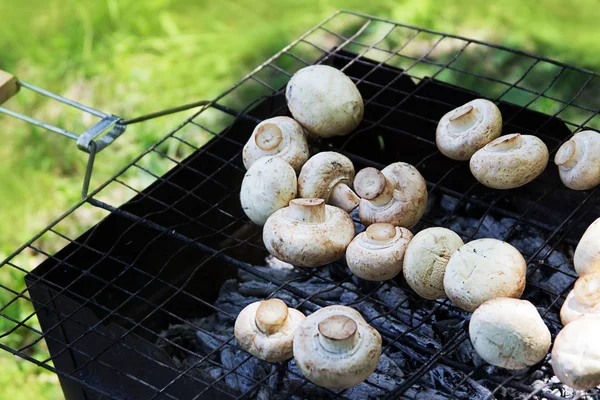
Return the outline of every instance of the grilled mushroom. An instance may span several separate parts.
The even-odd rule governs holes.
[[[564,302],[560,312],[560,318],[564,326],[573,321],[581,318],[585,316],[595,317],[600,319],[600,272],[593,272],[580,277],[575,283],[574,289],[568,295]]]
[[[404,255],[403,270],[404,276],[407,282],[414,291],[423,298],[432,300],[444,297],[445,293],[443,284],[446,267],[450,258],[458,248],[464,245],[462,239],[454,232],[448,229],[440,227],[434,227],[423,230],[416,234],[409,244]]]
[[[265,120],[257,125],[248,141],[243,149],[243,159],[244,165],[248,170],[254,162],[258,159],[269,156],[275,156],[287,162],[298,172],[309,157],[309,150],[307,140],[306,133],[300,124],[293,119],[288,117],[276,117]]]
[[[508,369],[522,369],[540,362],[547,355],[551,341],[551,334],[537,310],[529,301],[509,298],[497,298],[485,302],[473,313],[469,327],[469,335],[474,348],[479,355],[487,362],[493,365]]]
[[[363,279],[375,281],[381,281],[391,279],[400,273],[402,269],[402,264],[406,248],[413,236],[409,229],[394,226],[386,223],[376,223],[368,227],[365,232],[361,233],[354,238],[346,250],[346,260],[349,268],[355,275]]]
[[[313,135],[321,137],[328,137],[348,134],[361,122],[364,110],[363,100],[360,93],[354,83],[342,72],[332,67],[323,65],[315,65],[301,69],[295,73],[287,85],[286,94],[287,104],[294,118],[298,122]]]
[[[268,217],[276,211],[288,204],[290,200],[295,198],[297,193],[297,181],[295,171],[288,163],[277,157],[263,157],[255,162],[246,173],[242,182],[240,194],[240,199],[243,210],[252,221],[258,225],[264,225]]]
[[[298,188],[299,196],[303,198],[323,198],[327,203],[343,209],[344,211],[349,212],[358,206],[360,199],[348,185],[352,183],[355,174],[353,165],[350,159],[336,152],[323,152],[317,154],[310,158],[302,168],[298,180]]]
[[[486,186],[496,189],[509,189],[522,186],[532,181],[544,171],[548,161],[548,150],[545,144],[538,138],[534,136],[515,133],[499,137],[488,144],[473,155],[470,161],[471,172],[478,181]]]
[[[353,387],[368,378],[374,371],[380,360],[382,342],[379,333],[367,323],[359,313],[350,307],[342,306],[328,306],[308,316],[296,331],[293,348],[295,359],[299,369],[306,378],[317,385],[331,389],[343,389]]]
[[[574,255],[574,266],[577,273],[580,276],[593,272],[600,272],[600,218],[598,218],[588,227],[577,246]]]
[[[324,199],[294,199],[289,202],[289,206],[275,212],[267,221],[263,230],[263,241],[270,254],[282,261],[301,267],[316,267],[332,262],[342,257],[348,245],[354,237],[355,232],[354,223],[347,213],[336,207],[325,205]]]
[[[568,141],[563,144],[556,154],[554,161],[558,167],[561,180],[569,188],[575,190],[586,190],[591,189],[600,184],[600,133],[589,130],[577,133]]]
[[[299,311],[289,307],[280,299],[273,298],[268,300],[253,303],[245,307],[239,314],[235,322],[234,331],[237,343],[240,347],[259,359],[271,362],[276,362],[288,359],[293,356],[293,339],[297,328],[306,317]]]
[[[378,222],[409,228],[415,225],[424,214],[427,204],[428,194],[425,180],[414,166],[403,162],[397,162],[386,167],[380,171],[371,167],[362,169],[356,176],[354,182],[355,191],[361,198],[358,210],[360,220],[366,226]]]
[[[505,242],[494,239],[479,239],[468,243],[456,250],[449,260],[444,277],[444,288],[447,296],[455,304],[464,310],[471,312],[488,300],[500,297],[520,298],[524,290],[526,281],[526,262],[517,249]]]
[[[444,115],[439,122],[436,131],[436,144],[441,153],[450,158],[456,160],[469,160],[474,153],[491,141],[500,136],[502,128],[502,118],[499,108],[493,103],[484,99],[476,99],[457,108]]]
[[[554,372],[561,382],[577,390],[592,389],[600,385],[600,341],[598,341],[598,332],[600,332],[600,320],[595,318],[586,317],[570,323],[561,330],[555,339],[552,354],[552,365]]]

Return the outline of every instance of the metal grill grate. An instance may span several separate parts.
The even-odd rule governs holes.
[[[245,170],[241,160],[241,149],[256,124],[267,117],[287,114],[283,87],[295,71],[314,62],[331,64],[353,78],[366,103],[365,117],[359,128],[349,135],[316,143],[315,150],[336,149],[352,159],[357,170],[370,165],[379,168],[401,159],[416,166],[428,182],[430,202],[426,214],[413,232],[432,226],[447,226],[467,240],[493,236],[511,243],[523,253],[528,263],[528,281],[524,296],[539,308],[554,337],[561,327],[558,311],[576,276],[569,259],[583,231],[600,213],[600,189],[577,193],[562,186],[552,163],[541,177],[523,188],[500,192],[483,187],[471,177],[467,164],[450,160],[438,153],[434,139],[436,123],[444,113],[474,98],[483,96],[498,103],[504,117],[504,131],[538,135],[547,144],[552,157],[560,145],[574,132],[584,128],[599,129],[598,74],[515,50],[349,12],[338,12],[282,50],[157,143],[2,263],[0,272],[27,282],[27,288],[0,286],[0,348],[57,373],[67,398],[278,398],[269,385],[295,373],[299,385],[279,393],[280,397],[309,397],[356,398],[371,392],[382,398],[472,398],[477,384],[488,398],[570,398],[574,394],[558,383],[541,379],[553,376],[547,358],[539,365],[513,375],[465,356],[468,342],[466,315],[446,300],[426,301],[418,298],[400,279],[373,284],[355,279],[341,261],[317,270],[303,269],[290,276],[266,266],[260,230],[248,222],[238,203],[239,187]],[[221,287],[247,281],[267,292],[265,296],[286,297],[308,312],[338,302],[355,307],[381,332],[388,360],[402,360],[402,374],[393,383],[367,380],[364,392],[320,390],[297,374],[289,363],[278,364],[260,378],[246,373],[254,358],[247,354],[229,365],[215,355],[238,350],[233,336],[223,337],[196,324],[198,318],[212,316],[232,325],[236,315],[218,300]],[[215,344],[210,351],[198,352],[180,336],[169,335],[175,325],[184,332],[196,332]],[[211,378],[195,372],[202,364],[221,372]],[[227,380],[237,379],[239,391],[231,390]],[[313,282],[319,290],[305,291],[307,281]],[[74,225],[87,232],[75,239]],[[388,373],[389,366],[380,365],[377,372]],[[435,379],[433,372],[448,375]]]

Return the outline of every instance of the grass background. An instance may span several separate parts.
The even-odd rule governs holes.
[[[101,110],[125,117],[130,117],[196,100],[213,98],[279,49],[338,9],[351,9],[407,23],[507,45],[594,70],[600,71],[600,10],[597,0],[550,0],[535,2],[512,0],[495,2],[475,0],[369,0],[274,1],[134,0],[23,0],[0,2],[0,67],[27,81]],[[2,259],[78,200],[86,156],[78,151],[72,141],[6,117],[0,117],[0,257]],[[0,351],[0,399],[60,399],[62,394],[54,375]],[[98,157],[94,183],[102,182],[185,118],[180,114],[131,127],[116,143]],[[24,91],[5,105],[10,108],[77,132],[81,131],[93,121],[89,118]],[[0,271],[0,283],[12,288],[22,288],[22,276],[5,269]],[[28,342],[29,337],[12,335],[9,344],[13,348]],[[12,312],[15,318],[29,315],[30,309],[16,307]],[[494,69],[508,68],[506,60],[490,60]],[[0,291],[0,304],[13,297]],[[36,261],[33,257],[28,263],[33,266]]]

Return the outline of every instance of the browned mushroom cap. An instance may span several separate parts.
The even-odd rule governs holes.
[[[425,180],[414,166],[401,162],[396,162],[379,171],[374,168],[369,167],[362,170],[356,175],[354,182],[355,191],[361,198],[358,211],[361,222],[366,226],[378,222],[409,228],[415,225],[424,213],[427,205],[428,194]]]
[[[450,158],[456,160],[468,160],[475,152],[500,135],[502,127],[502,118],[499,108],[493,103],[484,99],[476,99],[457,108],[444,115],[439,122],[436,131],[436,144],[441,153]]]
[[[309,152],[306,133],[300,124],[293,119],[288,117],[275,117],[263,121],[255,128],[250,138],[243,149],[243,159],[244,165],[248,170],[255,161],[261,158],[269,156],[275,156],[290,164],[296,172],[300,171],[301,167],[307,160],[309,156]]]
[[[336,207],[325,205],[324,199],[316,199],[295,199],[290,201],[289,206],[277,211],[267,221],[263,230],[263,241],[269,253],[280,260],[302,267],[316,267],[332,262],[342,257],[348,245],[354,237],[355,232],[354,223],[347,213]]]
[[[600,133],[593,131],[583,131],[576,134],[568,141],[563,144],[557,152],[554,160],[559,169],[559,173],[562,181],[569,188],[575,190],[586,190],[591,189],[600,184]]]
[[[358,206],[360,199],[349,186],[352,182],[354,178],[354,167],[350,159],[338,153],[332,152],[323,152],[315,155],[308,160],[303,166],[298,179],[298,188],[299,196],[305,198],[322,198],[328,203],[349,212]]]
[[[289,307],[281,300],[273,298],[268,300],[253,303],[244,308],[238,315],[235,324],[234,331],[237,343],[240,347],[256,357],[265,361],[276,362],[291,358],[293,354],[293,340],[296,329],[305,318],[303,314],[295,309]]]
[[[297,330],[294,340],[294,356],[299,369],[306,378],[317,385],[331,389],[341,389],[353,387],[366,379],[372,374],[379,362],[381,353],[381,338],[378,332],[366,323],[361,314],[349,307],[343,306],[330,306],[322,309],[308,316]]]

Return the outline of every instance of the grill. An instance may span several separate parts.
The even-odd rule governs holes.
[[[523,298],[535,303],[554,337],[561,327],[558,311],[576,276],[572,266],[572,253],[585,228],[600,215],[600,189],[578,192],[564,188],[552,163],[538,179],[522,188],[506,191],[491,190],[474,181],[467,164],[444,158],[435,147],[435,128],[440,117],[455,107],[481,96],[496,102],[504,118],[503,131],[537,135],[547,144],[552,157],[560,145],[579,129],[599,129],[598,74],[512,49],[350,12],[338,12],[306,33],[176,128],[4,261],[0,270],[27,283],[25,288],[0,285],[2,324],[0,348],[57,373],[67,399],[332,398],[497,399],[572,398],[580,395],[554,379],[548,357],[536,366],[512,373],[486,364],[472,351],[467,332],[469,315],[453,306],[448,300],[426,301],[417,297],[401,278],[375,284],[352,276],[342,260],[318,269],[289,269],[267,256],[259,229],[248,221],[239,204],[239,188],[245,171],[240,151],[256,124],[271,116],[288,114],[284,95],[286,82],[297,69],[316,62],[340,68],[355,81],[366,103],[364,121],[351,135],[314,142],[314,151],[333,149],[350,157],[357,170],[367,166],[380,167],[401,160],[415,165],[427,181],[430,198],[426,214],[412,232],[433,226],[446,226],[459,234],[466,241],[487,236],[505,240],[523,252],[528,264],[527,286]],[[350,390],[332,391],[318,387],[303,378],[293,361],[268,365],[237,348],[232,332],[236,314],[250,302],[275,296],[308,313],[328,305],[343,304],[356,308],[383,335],[383,357],[376,371],[367,381]],[[86,232],[78,237],[73,225]],[[363,228],[354,214],[357,229]],[[599,396],[597,389],[586,395]]]

